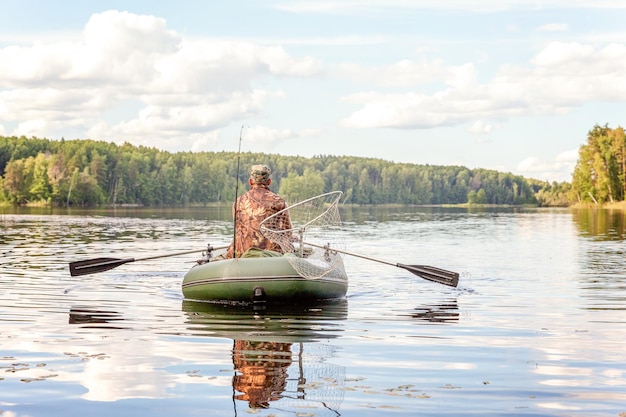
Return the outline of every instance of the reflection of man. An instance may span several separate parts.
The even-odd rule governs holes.
[[[251,168],[249,182],[250,190],[238,198],[233,207],[233,214],[235,218],[235,237],[226,254],[226,258],[233,258],[236,250],[236,257],[240,257],[245,251],[253,247],[261,249],[282,252],[281,247],[276,243],[264,237],[260,230],[260,223],[269,216],[286,208],[286,204],[283,198],[269,189],[271,183],[270,168],[265,165],[253,165]],[[280,230],[291,229],[291,224],[287,216],[279,227]]]
[[[248,401],[250,408],[269,408],[269,401],[277,401],[286,388],[288,375],[287,370],[292,361],[291,343],[271,342],[261,342],[242,340],[234,340],[233,361],[235,369],[238,373],[233,378],[233,388],[242,393],[234,397],[239,400]]]

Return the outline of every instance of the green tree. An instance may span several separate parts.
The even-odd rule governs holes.
[[[487,204],[488,202],[487,196],[485,190],[481,188],[478,191],[472,190],[469,191],[467,197],[467,202],[470,204]]]
[[[29,191],[29,197],[32,201],[47,202],[51,199],[52,195],[52,186],[51,186],[48,174],[48,169],[50,158],[49,156],[42,153],[39,153],[36,158],[29,157],[26,161],[29,166],[28,170],[32,171],[32,179]]]
[[[53,204],[61,205],[63,202],[63,197],[66,196],[69,186],[69,177],[65,162],[64,155],[62,154],[57,154],[55,155],[51,155],[49,159],[47,175],[51,188],[51,200]]]
[[[82,206],[96,206],[102,204],[105,200],[105,196],[98,184],[95,176],[90,173],[88,167],[85,167],[83,171],[78,174],[75,184],[75,188],[69,199],[70,204]]]
[[[289,174],[288,177],[282,180],[279,190],[279,194],[288,201],[293,202],[301,201],[308,198],[324,193],[324,181],[320,173],[306,170],[303,175]]]
[[[21,159],[11,161],[5,166],[4,179],[2,184],[5,191],[9,197],[9,200],[12,204],[17,205],[25,204],[28,200],[28,196],[27,191],[30,185],[25,160]]]
[[[625,182],[626,168],[626,136],[622,128],[612,129],[607,125],[603,126],[596,125],[588,134],[586,144],[581,146],[579,150],[579,157],[572,178],[571,199],[581,202],[588,202],[601,203],[609,201],[623,201],[625,194],[626,186]]]

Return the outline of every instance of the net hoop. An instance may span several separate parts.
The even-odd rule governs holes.
[[[296,272],[307,279],[316,279],[326,276],[346,279],[342,256],[339,253],[328,248],[320,248],[307,245],[307,241],[321,246],[328,245],[332,239],[335,249],[340,238],[339,234],[341,225],[338,207],[339,201],[344,192],[334,191],[303,200],[284,209],[263,220],[260,224],[260,231],[267,238],[277,243]]]

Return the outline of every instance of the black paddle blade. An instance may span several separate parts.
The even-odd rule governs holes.
[[[78,276],[92,274],[109,270],[126,263],[135,261],[134,258],[121,259],[113,258],[97,258],[95,259],[73,262],[69,264],[70,274],[72,276]]]
[[[431,266],[423,265],[406,265],[398,263],[397,266],[407,270],[424,279],[453,287],[457,287],[459,278],[459,274],[458,273]]]

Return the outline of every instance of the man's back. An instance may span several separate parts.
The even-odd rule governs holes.
[[[233,209],[235,218],[236,248],[237,256],[241,256],[241,254],[251,247],[282,252],[281,247],[276,243],[269,240],[263,236],[260,230],[260,223],[268,217],[286,208],[286,204],[283,198],[269,190],[268,186],[255,184],[250,190],[238,198]],[[227,257],[233,257],[232,248],[232,244],[227,253]],[[285,223],[284,227],[288,228],[291,226]]]

